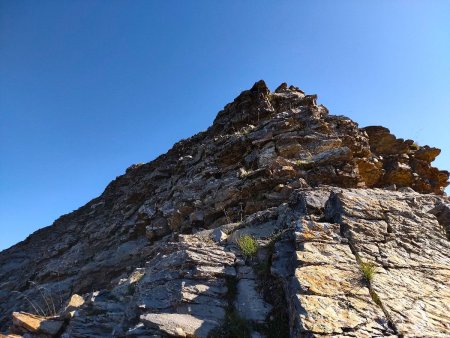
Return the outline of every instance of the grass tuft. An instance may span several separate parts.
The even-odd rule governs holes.
[[[240,249],[244,256],[248,257],[252,257],[255,256],[258,250],[259,246],[257,242],[252,236],[248,235],[246,235],[239,237],[236,241]]]
[[[38,293],[40,297],[36,297],[32,299],[26,294],[22,292],[18,291],[13,291],[11,292],[17,294],[21,297],[26,300],[33,310],[35,312],[29,311],[34,314],[45,317],[52,317],[57,316],[63,305],[62,298],[60,297],[61,302],[59,306],[55,303],[54,298],[55,295],[48,289],[32,281],[29,281],[30,284],[34,286]]]
[[[375,270],[376,268],[374,264],[370,262],[362,262],[361,260],[360,264],[360,268],[364,278],[369,284],[373,279],[375,275]]]

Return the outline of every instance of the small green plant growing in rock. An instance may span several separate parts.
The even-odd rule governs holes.
[[[252,236],[248,235],[244,235],[240,237],[236,241],[240,249],[244,256],[248,257],[252,257],[256,255],[258,248],[259,247],[257,242]]]
[[[418,144],[414,142],[411,146],[410,144],[410,149],[415,150],[419,150],[420,148],[420,146]]]
[[[365,280],[369,283],[372,281],[375,275],[375,270],[376,268],[374,264],[370,262],[365,262],[361,261],[360,264],[360,269],[362,273]]]

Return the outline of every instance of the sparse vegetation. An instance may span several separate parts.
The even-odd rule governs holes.
[[[263,261],[258,263],[253,266],[254,271],[256,272],[257,276],[261,277],[262,276],[267,276],[270,272],[271,264],[268,262]]]
[[[268,317],[266,323],[262,324],[258,324],[255,328],[258,332],[262,333],[268,338],[282,338],[289,337],[289,317],[287,311],[287,306],[284,292],[282,284],[278,278],[271,274],[271,270],[273,255],[275,251],[275,245],[282,237],[282,233],[277,233],[271,237],[269,243],[266,244],[267,253],[261,261],[253,265],[254,270],[257,276],[258,286],[266,301],[272,304],[273,308]]]
[[[54,300],[54,295],[46,288],[41,286],[34,282],[29,282],[34,285],[40,296],[35,299],[32,299],[24,293],[17,291],[13,291],[13,293],[16,293],[24,299],[26,300],[33,310],[34,314],[45,317],[51,317],[58,316],[59,308],[63,305],[57,306]]]
[[[237,294],[237,278],[232,276],[226,277],[227,297],[228,305],[226,309],[225,318],[223,323],[212,331],[209,336],[212,338],[252,338],[250,333],[251,327],[249,322],[239,316],[236,311],[233,304]]]
[[[411,146],[410,144],[410,149],[415,150],[419,150],[420,146],[416,143],[414,142]]]
[[[355,254],[362,276],[363,282],[365,282],[372,300],[375,304],[381,308],[387,317],[388,317],[388,313],[386,312],[380,299],[378,295],[373,288],[372,282],[374,278],[376,271],[376,267],[374,263],[366,261],[365,263],[357,253]],[[388,319],[391,324],[393,322],[389,317]]]
[[[365,262],[361,261],[360,264],[360,269],[362,273],[365,280],[369,283],[373,280],[375,273],[376,268],[374,264],[370,262]]]
[[[240,249],[244,256],[248,257],[252,257],[256,255],[259,246],[258,243],[252,236],[248,235],[244,235],[240,237],[236,241]]]
[[[228,307],[226,312],[225,319],[221,326],[213,330],[210,334],[210,338],[251,338],[250,330],[250,326],[248,322],[240,317],[232,307]]]

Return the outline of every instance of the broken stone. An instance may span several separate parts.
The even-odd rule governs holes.
[[[52,337],[56,335],[60,331],[62,327],[64,322],[57,317],[43,317],[23,312],[15,312],[12,314],[13,322],[13,327],[12,331],[15,332],[24,334],[29,333],[43,334],[48,335]]]
[[[65,309],[64,310],[64,314],[72,316],[74,315],[76,310],[80,308],[85,302],[84,298],[82,296],[75,294],[73,295],[72,295]]]
[[[214,229],[211,234],[211,238],[216,242],[218,243],[222,243],[226,241],[228,237],[228,235],[220,229],[218,228],[216,229]]]

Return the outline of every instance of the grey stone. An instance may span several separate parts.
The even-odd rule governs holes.
[[[206,338],[211,330],[218,326],[218,323],[210,320],[203,320],[190,315],[185,314],[163,313],[159,313],[157,314],[147,314],[140,317],[144,324],[160,330],[164,333],[177,337],[193,337]]]
[[[241,317],[251,321],[258,322],[260,323],[265,322],[267,316],[272,308],[271,305],[264,301],[263,297],[258,292],[256,283],[254,279],[240,279],[237,285],[237,298],[235,304],[237,310]]]
[[[229,236],[220,229],[218,228],[212,231],[211,236],[214,241],[218,243],[222,243],[226,241],[228,237]]]

